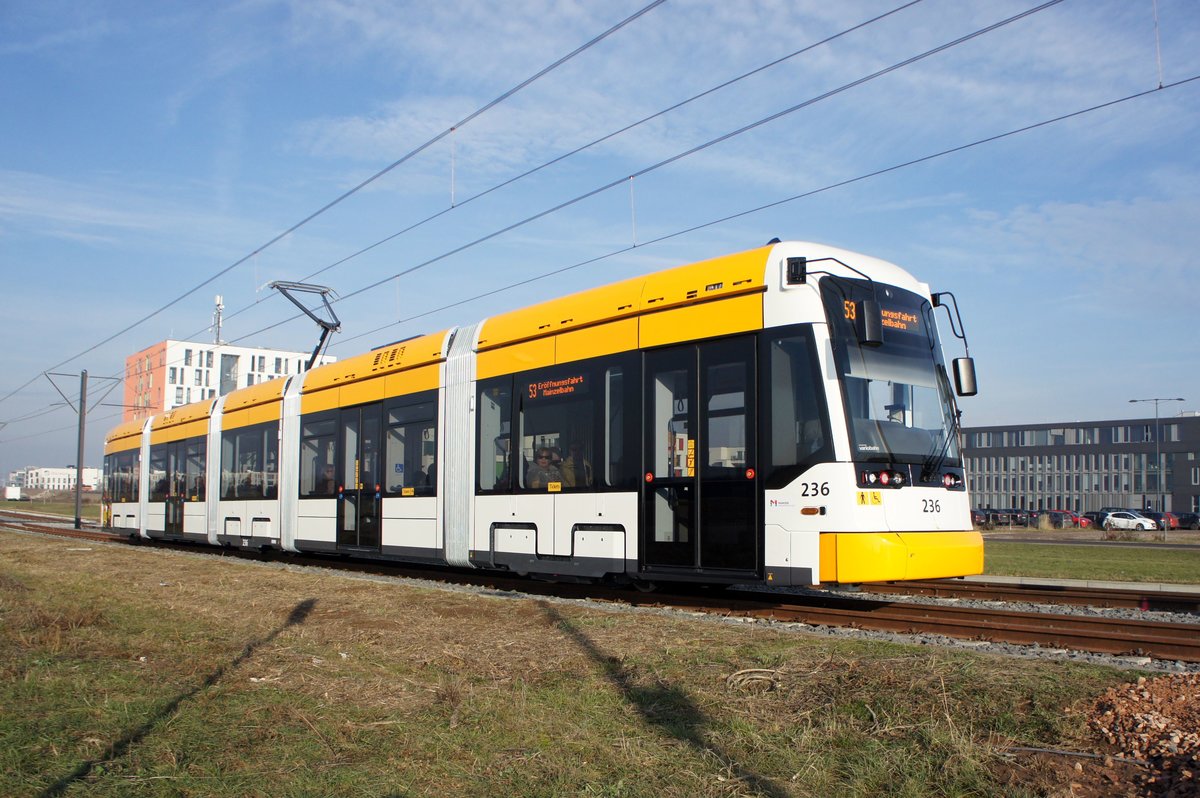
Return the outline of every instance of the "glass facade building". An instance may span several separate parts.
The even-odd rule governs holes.
[[[1172,417],[1088,422],[1055,423],[963,428],[964,459],[973,501],[977,508],[1051,509],[1085,512],[1111,506],[1183,512],[1200,512],[1200,413],[1192,411]]]

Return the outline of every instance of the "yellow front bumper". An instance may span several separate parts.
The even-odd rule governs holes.
[[[825,533],[820,536],[820,582],[825,583],[851,583],[938,578],[980,574],[983,570],[983,539],[978,531],[952,532],[856,533]]]

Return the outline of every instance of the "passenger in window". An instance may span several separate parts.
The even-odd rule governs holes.
[[[577,441],[571,443],[568,449],[568,455],[559,467],[562,474],[564,485],[568,487],[584,487],[593,485],[593,473],[591,464],[586,460],[583,454],[582,445]]]
[[[550,449],[543,447],[537,451],[535,461],[530,467],[526,475],[526,488],[545,489],[552,482],[562,482],[562,474],[552,461],[552,453]]]
[[[436,484],[436,462],[431,461],[425,470],[424,477],[424,484],[429,487],[434,487]]]
[[[333,465],[326,465],[314,488],[314,494],[330,496],[336,494],[336,487],[335,470]]]

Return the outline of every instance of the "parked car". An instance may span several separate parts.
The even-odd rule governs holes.
[[[973,527],[982,528],[988,528],[991,526],[988,515],[984,511],[977,509],[971,509],[971,519]]]
[[[1068,511],[1049,509],[1038,511],[1030,525],[1041,526],[1043,522],[1042,519],[1047,518],[1051,527],[1057,529],[1061,529],[1074,528],[1078,526],[1075,514]]]
[[[1195,513],[1187,512],[1177,514],[1179,528],[1183,528],[1195,530],[1200,530],[1200,513]]]
[[[991,527],[1007,527],[1012,525],[1012,519],[1008,510],[988,508],[985,512],[987,516],[987,525]]]
[[[1103,523],[1105,530],[1117,529],[1138,530],[1152,530],[1158,528],[1155,521],[1135,511],[1125,510],[1119,510],[1108,514]]]
[[[1006,525],[1013,526],[1029,526],[1029,514],[1026,510],[1014,508],[1008,508],[998,511],[1007,515],[1008,519]]]
[[[1155,521],[1159,529],[1179,529],[1179,522],[1177,516],[1169,512],[1163,513],[1155,511],[1141,511],[1142,515]]]
[[[1083,516],[1073,511],[1067,510],[1053,510],[1052,512],[1060,513],[1065,516],[1064,523],[1064,528],[1085,528],[1091,525],[1091,521]]]
[[[1083,518],[1089,521],[1091,525],[1097,528],[1102,528],[1105,519],[1109,513],[1106,511],[1090,511],[1083,514],[1082,518]]]
[[[1024,511],[1026,520],[1025,525],[1031,528],[1040,528],[1043,516],[1047,516],[1047,524],[1053,525],[1053,521],[1050,517],[1049,511],[1043,510],[1029,510]]]

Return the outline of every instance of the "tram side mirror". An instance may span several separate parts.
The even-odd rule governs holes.
[[[973,359],[969,357],[953,359],[953,368],[956,392],[960,396],[974,396],[978,393]]]
[[[861,346],[877,347],[883,344],[883,336],[882,313],[879,303],[872,299],[863,299],[859,304],[856,315],[858,337]]]

